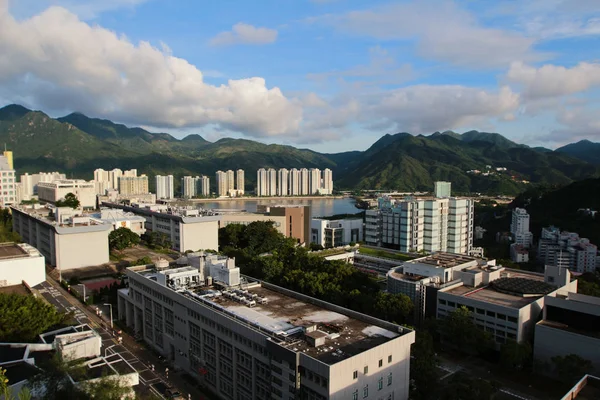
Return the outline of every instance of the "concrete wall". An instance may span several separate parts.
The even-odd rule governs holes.
[[[76,234],[55,234],[56,248],[56,266],[63,270],[99,265],[104,264],[109,262],[109,251],[108,240],[109,230],[104,231],[80,233]]]
[[[183,223],[179,223],[180,233],[180,251],[183,252],[190,250],[196,251],[201,249],[205,250],[209,249],[214,250],[218,250],[218,237],[219,221],[214,220],[200,223],[193,223],[189,224]]]
[[[285,222],[285,216],[277,216],[258,214],[251,213],[243,214],[234,213],[230,214],[224,213],[226,214],[222,214],[222,218],[220,223],[220,227],[224,227],[230,224],[242,224],[247,225],[253,222],[260,221],[272,221],[275,223],[274,226],[279,232],[287,236],[287,232]]]
[[[23,280],[30,286],[35,286],[46,280],[45,265],[45,259],[42,255],[35,257],[27,257],[3,260],[0,261],[0,282],[6,281],[6,285],[13,285],[20,284]]]

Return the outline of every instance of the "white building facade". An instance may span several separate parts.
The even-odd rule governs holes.
[[[80,207],[87,209],[92,209],[96,208],[96,188],[94,182],[88,182],[84,180],[56,180],[52,182],[38,182],[38,196],[40,201],[48,202],[54,204],[59,200],[63,200],[67,194],[72,193],[76,196],[80,203]]]
[[[173,175],[162,176],[157,174],[155,178],[156,188],[156,195],[157,199],[174,199],[174,179]]]
[[[12,204],[16,204],[17,200],[16,177],[12,159],[12,152],[5,151],[4,155],[0,155],[0,206],[5,207]]]
[[[0,281],[0,287],[6,286],[19,285],[24,281],[31,287],[38,285],[46,280],[45,259],[43,255],[34,247],[26,243],[1,243],[0,246]]]
[[[311,242],[318,244],[326,248],[341,246],[362,241],[363,237],[363,223],[362,219],[351,219],[329,220],[314,218],[311,221]]]
[[[532,245],[533,240],[533,236],[529,229],[530,221],[530,217],[526,210],[521,208],[516,208],[512,211],[512,215],[510,229],[514,242],[515,243],[520,245],[527,249]]]

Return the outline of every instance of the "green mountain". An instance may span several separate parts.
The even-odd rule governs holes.
[[[76,177],[91,179],[94,168],[135,168],[149,176],[168,173],[176,176],[179,183],[179,176],[204,174],[213,177],[217,170],[246,169],[247,190],[254,186],[257,169],[263,167],[284,168],[332,168],[334,175],[335,187],[343,189],[431,190],[435,180],[450,180],[456,192],[519,193],[528,187],[522,180],[538,183],[565,185],[575,180],[598,176],[599,167],[559,152],[543,151],[513,142],[496,133],[471,131],[461,134],[448,131],[427,136],[404,133],[384,135],[367,150],[330,154],[322,154],[311,150],[273,144],[269,145],[250,140],[226,138],[211,143],[195,133],[180,140],[166,133],[153,133],[140,128],[132,128],[107,120],[90,118],[80,113],[73,113],[61,118],[54,119],[39,111],[32,111],[16,104],[0,108],[0,144],[5,143],[15,154],[15,165],[19,173],[57,170]],[[486,171],[487,164],[494,168],[491,174],[468,174],[469,170]],[[495,167],[505,167],[508,171],[496,172]]]
[[[588,140],[581,140],[581,141],[564,146],[557,149],[556,148],[556,152],[567,154],[571,156],[596,165],[600,165],[600,143],[592,142]]]

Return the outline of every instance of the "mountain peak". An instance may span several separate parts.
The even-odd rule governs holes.
[[[26,107],[16,104],[10,104],[0,109],[0,121],[12,121],[20,118],[32,111]]]

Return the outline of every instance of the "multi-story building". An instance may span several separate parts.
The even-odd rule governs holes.
[[[4,155],[0,156],[0,207],[5,207],[12,204],[15,204],[17,200],[17,194],[15,172],[13,168],[13,157],[11,151],[4,151]]]
[[[525,263],[529,262],[529,253],[527,249],[520,244],[514,243],[510,245],[510,253],[511,261],[512,261],[516,263]]]
[[[362,218],[331,220],[313,218],[311,222],[311,242],[321,245],[326,248],[347,245],[352,242],[356,243],[363,240],[363,223]]]
[[[113,230],[115,230],[123,227],[128,229],[140,236],[146,232],[145,225],[146,221],[144,217],[138,216],[130,212],[125,212],[119,209],[102,208],[99,213],[89,215],[105,223],[112,225]]]
[[[327,168],[323,170],[323,175],[321,192],[322,194],[331,195],[333,192],[333,178],[332,171],[328,168]]]
[[[243,169],[238,169],[236,172],[236,187],[237,193],[242,196],[245,192],[245,173]]]
[[[311,195],[318,194],[319,191],[322,185],[321,184],[321,172],[319,169],[315,168],[311,168],[309,171],[309,194]]]
[[[124,175],[118,178],[118,189],[119,193],[123,195],[149,194],[149,188],[148,177],[144,174],[140,176],[128,176]]]
[[[538,243],[538,261],[542,262],[546,265],[565,267],[578,272],[595,272],[598,260],[597,251],[597,246],[593,244],[586,238],[580,238],[577,233],[562,231],[558,228],[552,226],[547,228],[542,229],[541,237]]]
[[[267,184],[267,173],[266,169],[262,168],[261,168],[257,170],[257,180],[256,195],[259,196],[268,196],[268,190],[269,188]]]
[[[54,204],[58,201],[64,199],[67,194],[71,193],[76,196],[80,203],[80,207],[87,209],[92,209],[96,208],[96,190],[94,182],[87,182],[84,180],[56,180],[52,182],[38,182],[38,196],[40,201],[46,202]]]
[[[521,208],[515,208],[512,212],[512,218],[510,227],[510,231],[512,235],[514,243],[518,244],[527,249],[532,245],[533,237],[531,232],[529,231],[530,217],[526,210]]]
[[[410,347],[414,340],[414,331],[264,282],[257,282],[247,277],[242,282],[232,260],[201,254],[187,255],[190,266],[156,271],[133,266],[126,271],[130,286],[118,292],[119,318],[144,338],[147,343],[177,367],[197,378],[221,399],[259,400],[274,399],[344,399],[375,398],[403,400],[408,398],[409,382]]]
[[[451,182],[438,181],[434,183],[434,197],[437,198],[443,198],[450,197],[451,195]]]
[[[123,171],[117,168],[110,171],[106,171],[100,168],[94,171],[94,181],[99,182],[108,182],[108,189],[119,189],[119,179],[122,177],[137,177],[137,169],[134,169]]]
[[[208,176],[203,175],[198,182],[198,194],[205,197],[209,197],[211,193],[210,192],[210,180]]]
[[[476,325],[490,334],[498,346],[510,340],[521,342],[531,339],[545,303],[549,297],[556,297],[559,292],[572,291],[577,291],[577,280],[571,281],[571,275],[567,269],[546,266],[545,275],[521,270],[499,269],[489,268],[489,272],[476,273],[470,269],[460,272],[460,281],[445,286],[437,291],[437,318],[445,318],[449,313],[458,308],[465,307],[472,313],[472,317]]]
[[[366,210],[365,240],[367,244],[392,248],[404,251],[425,251],[429,252],[444,251],[466,254],[472,249],[473,241],[474,204],[472,199],[448,198],[424,198],[418,199],[409,197],[399,201],[384,197],[378,200],[378,210]]]
[[[155,178],[156,182],[156,195],[157,199],[174,199],[174,179],[173,175],[163,176],[157,174]]]
[[[267,180],[268,192],[268,196],[276,196],[277,194],[277,170],[273,169],[274,168],[269,168],[267,171]]]
[[[198,209],[172,207],[165,205],[128,206],[120,204],[110,203],[101,204],[106,207],[120,209],[137,215],[142,216],[146,219],[145,226],[146,232],[156,232],[166,234],[171,244],[173,249],[181,252],[202,250],[218,250],[218,230],[221,217],[211,212],[203,212]]]
[[[300,181],[301,179],[300,170],[294,168],[290,170],[289,175],[289,184],[288,182],[289,195],[293,196],[297,196],[301,194],[301,186]]]
[[[13,230],[19,234],[25,243],[32,245],[42,253],[48,263],[62,270],[100,265],[109,262],[108,236],[113,227],[110,223],[106,223],[93,217],[84,215],[80,212],[66,207],[53,208],[53,215],[50,208],[44,207],[22,207],[12,206]]]
[[[67,175],[57,172],[51,172],[49,173],[41,172],[36,174],[30,174],[26,173],[20,176],[20,182],[22,186],[22,195],[24,200],[29,200],[32,196],[37,195],[38,187],[38,183],[43,182],[52,182],[56,180],[65,180]]]
[[[277,196],[286,196],[290,193],[288,191],[289,171],[287,169],[283,168],[279,169],[278,173],[277,186]]]
[[[45,281],[46,279],[45,261],[44,257],[39,251],[29,244],[23,243],[18,244],[14,243],[0,243],[0,287],[16,285],[21,285],[24,280],[31,288]]]
[[[220,197],[229,195],[228,194],[228,188],[229,188],[228,184],[227,173],[220,170],[216,172],[216,176],[217,194]]]
[[[233,170],[230,170],[226,171],[227,182],[226,187],[227,185],[227,195],[232,196],[235,192],[235,174]]]
[[[303,169],[300,169],[300,195],[304,195],[315,194],[310,192],[310,177],[309,170],[305,168],[301,168]]]
[[[194,177],[190,176],[183,176],[181,180],[182,196],[184,198],[194,198],[197,194],[197,189],[200,178],[199,176]]]

